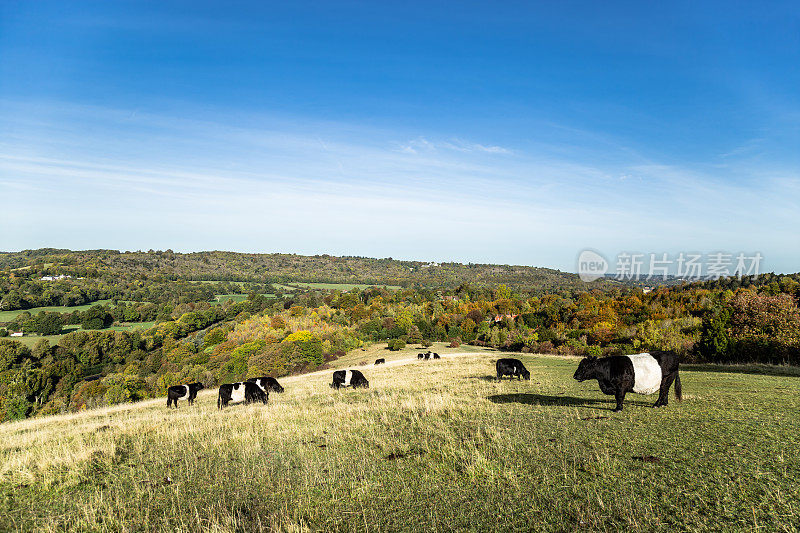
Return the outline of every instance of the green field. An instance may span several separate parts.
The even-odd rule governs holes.
[[[251,282],[237,281],[213,281],[203,280],[201,281],[191,281],[191,283],[212,284],[225,283],[229,283],[233,285],[244,285],[245,283],[249,283]]]
[[[277,289],[279,289],[285,291],[292,291],[297,290],[297,287],[292,286],[283,284],[275,283],[271,285]]]
[[[377,285],[364,284],[333,283],[310,283],[294,282],[293,285],[304,288],[311,288],[327,290],[337,290],[348,291],[355,288],[361,290]],[[389,290],[398,290],[402,287],[393,285],[378,285],[377,286],[386,288]]]
[[[342,283],[328,283],[306,282],[291,282],[288,284],[273,283],[272,285],[277,289],[285,291],[294,291],[300,288],[307,288],[325,290],[337,290],[348,291],[354,289],[354,288],[362,290],[370,287],[377,286],[385,287],[389,290],[400,290],[402,287],[394,285],[378,285],[364,284]]]
[[[226,301],[231,300],[235,303],[238,303],[247,300],[248,295],[244,294],[223,294],[221,295],[215,295],[215,300],[212,301],[212,303],[223,303]],[[270,297],[274,298],[276,296],[273,294],[261,294],[265,297]]]
[[[124,323],[120,325],[116,326],[112,326],[104,330],[106,331],[110,330],[113,331],[123,331],[144,330],[152,327],[157,323],[154,321],[149,321],[147,322],[138,322]]]
[[[215,299],[212,303],[223,303],[226,301],[230,300],[236,303],[241,302],[246,300],[248,295],[244,294],[226,294],[222,295],[215,295]]]
[[[435,346],[443,360],[417,362],[415,348],[391,353],[376,346],[350,353],[340,363],[370,362],[361,367],[370,382],[369,390],[330,390],[330,370],[280,380],[287,392],[270,395],[269,405],[234,406],[218,412],[215,390],[203,391],[191,409],[183,402],[178,410],[167,411],[163,399],[0,425],[0,530],[7,531],[482,531],[796,531],[800,505],[800,377],[750,374],[750,369],[713,367],[682,371],[684,401],[652,410],[653,397],[630,395],[622,412],[612,413],[613,399],[598,392],[596,383],[572,381],[577,359],[548,356],[520,356],[532,372],[532,381],[494,381],[495,352],[469,352]],[[371,363],[375,355],[390,355],[386,365],[375,367]]]
[[[32,334],[27,334],[22,337],[7,337],[7,339],[18,341],[31,348],[40,340],[44,339],[48,340],[51,346],[57,344],[65,335],[82,329],[80,325],[67,325],[62,328],[62,334],[56,335],[49,335],[45,336]],[[103,330],[95,330],[98,331],[128,331],[148,329],[156,324],[153,320],[149,322],[143,322],[127,323],[117,326],[112,326]]]
[[[105,299],[78,306],[67,307],[63,306],[48,306],[31,308],[22,310],[4,311],[0,311],[0,323],[13,321],[17,316],[26,311],[34,315],[35,315],[42,311],[65,313],[71,313],[77,311],[85,311],[95,305],[104,305],[110,303],[111,299]]]

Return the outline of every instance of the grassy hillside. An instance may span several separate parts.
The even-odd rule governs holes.
[[[455,350],[436,345],[444,360],[416,362],[414,348],[393,354],[375,347],[351,352],[336,364],[371,363],[361,367],[372,384],[368,391],[334,391],[329,388],[330,370],[282,380],[286,394],[272,394],[269,405],[234,406],[220,413],[215,407],[216,390],[204,391],[194,407],[167,411],[164,399],[0,425],[0,530],[181,531],[410,531],[459,530],[616,531],[795,530],[800,509],[800,416],[800,377],[750,374],[748,368],[707,367],[683,372],[685,401],[660,410],[648,408],[655,398],[631,395],[622,413],[612,413],[613,399],[599,393],[595,385],[571,380],[577,359],[526,355],[521,357],[532,372],[532,381],[496,383],[492,378],[497,352]],[[371,366],[378,354],[388,356],[387,366]]]

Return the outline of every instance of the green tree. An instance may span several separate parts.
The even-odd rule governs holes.
[[[397,339],[392,339],[388,341],[388,348],[393,351],[397,351],[402,349],[404,348],[406,344],[404,340],[399,338]]]
[[[32,331],[44,335],[57,335],[61,334],[62,328],[62,318],[59,313],[42,311],[37,315]]]
[[[93,306],[83,314],[83,319],[81,323],[81,327],[86,330],[105,329],[113,323],[113,317],[106,308],[100,305]]]
[[[709,361],[713,361],[724,360],[729,348],[730,340],[728,333],[728,327],[730,320],[730,310],[723,308],[712,315],[704,318],[702,323],[700,340],[698,344],[698,352],[703,359]]]

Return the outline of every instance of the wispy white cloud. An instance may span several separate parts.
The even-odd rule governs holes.
[[[506,155],[514,153],[510,149],[495,145],[488,145],[467,141],[460,139],[453,139],[442,141],[433,141],[421,136],[403,143],[399,143],[398,148],[400,152],[409,154],[430,153],[434,153],[442,151],[452,151],[466,153],[473,153],[502,154]]]
[[[798,174],[791,168],[773,169],[767,177],[748,170],[744,179],[727,180],[727,168],[694,168],[652,161],[624,147],[598,162],[580,133],[573,151],[561,154],[537,145],[506,148],[461,137],[447,139],[346,125],[254,118],[249,120],[185,118],[98,108],[56,106],[33,113],[11,113],[15,106],[0,106],[0,191],[5,203],[0,215],[0,249],[18,249],[41,245],[84,247],[204,249],[316,252],[534,264],[571,269],[576,252],[587,245],[612,254],[619,250],[670,251],[688,249],[760,250],[776,269],[797,270],[798,258]]]

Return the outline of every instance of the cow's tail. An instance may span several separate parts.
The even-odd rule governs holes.
[[[675,381],[675,385],[674,389],[675,397],[678,401],[682,401],[682,389],[680,377],[679,372],[676,376]]]
[[[221,397],[218,395],[217,403],[218,409],[221,409]]]

